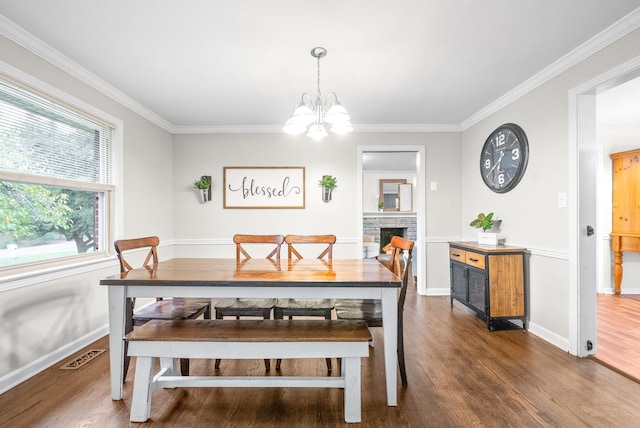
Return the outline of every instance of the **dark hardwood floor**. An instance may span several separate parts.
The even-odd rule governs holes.
[[[640,420],[640,384],[590,359],[576,358],[524,330],[487,331],[485,324],[467,309],[457,303],[451,308],[448,297],[421,297],[412,292],[407,296],[405,316],[406,359],[409,384],[405,388],[399,385],[398,407],[386,406],[381,331],[375,331],[376,345],[363,361],[362,427],[637,427]],[[124,388],[124,399],[116,402],[110,399],[108,357],[106,352],[77,370],[61,370],[56,365],[0,396],[0,426],[15,427],[125,427],[129,426],[192,427],[326,427],[345,426],[341,390],[272,388],[249,389],[237,388],[182,388],[154,391],[150,422],[132,425],[129,418],[134,370],[130,369]],[[281,372],[288,374],[325,375],[325,360],[284,360]],[[264,374],[263,361],[240,361],[224,360],[220,370],[221,374]],[[191,373],[215,373],[212,360],[192,360]],[[108,343],[104,337],[89,348],[107,349]],[[272,364],[271,375],[278,375]]]
[[[597,314],[597,353],[591,358],[607,366],[640,383],[640,295],[609,295],[599,294],[597,302],[598,307]]]

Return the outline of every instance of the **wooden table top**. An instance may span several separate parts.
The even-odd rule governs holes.
[[[278,264],[274,261],[265,259],[250,259],[238,262],[234,259],[210,258],[176,258],[161,262],[153,267],[138,268],[126,273],[122,273],[106,277],[100,280],[100,285],[115,286],[131,285],[142,286],[174,285],[189,286],[252,286],[264,284],[297,287],[314,287],[320,284],[343,287],[361,287],[365,286],[386,287],[400,287],[402,280],[375,259],[335,259],[331,262],[317,259],[283,260]]]

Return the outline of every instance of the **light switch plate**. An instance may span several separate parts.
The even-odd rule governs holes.
[[[566,208],[567,206],[567,193],[563,192],[561,192],[557,194],[558,206],[560,208]]]

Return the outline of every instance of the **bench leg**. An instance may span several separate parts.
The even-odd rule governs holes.
[[[185,375],[182,369],[182,359],[173,358],[167,357],[160,357],[160,364],[161,370],[164,369],[164,374],[170,376],[178,376]]]
[[[350,423],[357,423],[361,422],[361,361],[359,357],[350,357],[348,358],[343,358],[341,370],[345,379],[344,400],[345,422]]]
[[[154,357],[144,357],[138,356],[136,362],[136,368],[130,417],[130,421],[135,422],[144,422],[148,420],[150,416],[151,398],[153,387],[153,370],[156,358]]]

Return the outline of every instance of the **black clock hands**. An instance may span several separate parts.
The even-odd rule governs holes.
[[[504,151],[502,151],[498,160],[491,169],[487,172],[486,177],[488,178],[491,173],[498,167],[498,171],[500,170],[499,166],[500,166],[502,159],[504,156]]]

